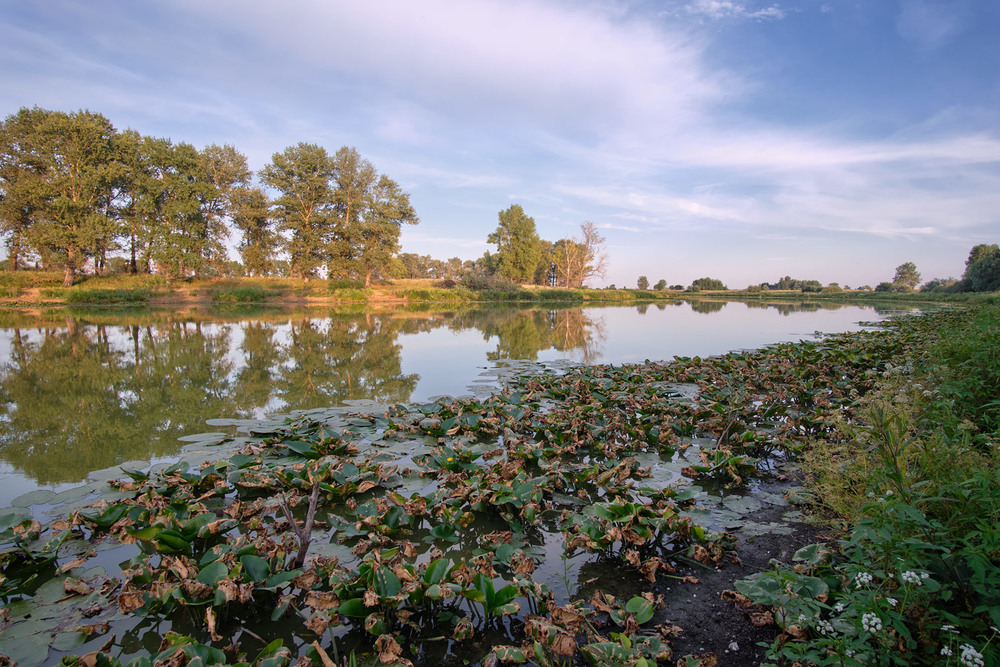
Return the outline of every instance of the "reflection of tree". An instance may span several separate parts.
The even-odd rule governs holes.
[[[553,349],[573,355],[589,363],[599,356],[600,345],[605,339],[603,321],[593,318],[579,307],[553,310],[485,309],[458,313],[450,323],[450,328],[458,330],[475,328],[481,331],[485,340],[497,339],[496,350],[487,353],[487,360],[519,359],[536,360],[540,351]]]
[[[201,425],[207,416],[218,414],[229,397],[227,378],[231,364],[226,361],[228,330],[208,337],[196,326],[176,325],[155,334],[147,328],[146,337],[139,339],[139,357],[134,354],[138,330],[115,327],[82,325],[73,317],[64,328],[43,330],[40,342],[27,344],[19,330],[14,333],[16,356],[0,369],[3,405],[0,432],[3,459],[45,484],[80,480],[87,472],[126,461],[175,452],[178,447],[177,438],[190,432],[191,424]]]
[[[415,375],[401,375],[400,347],[396,342],[400,328],[398,322],[389,316],[369,314],[365,315],[332,315],[325,323],[308,318],[291,324],[291,344],[287,353],[289,361],[278,384],[280,397],[290,408],[305,408],[337,404],[345,400],[368,398],[385,402],[405,401],[409,398],[419,378]]]
[[[710,314],[721,311],[727,304],[727,302],[723,301],[691,300],[688,302],[692,310],[697,313]]]
[[[244,356],[245,364],[236,375],[236,385],[240,388],[234,397],[236,405],[241,413],[253,413],[255,408],[261,408],[269,403],[277,389],[275,380],[282,363],[286,358],[286,351],[281,348],[275,339],[275,327],[269,323],[256,321],[247,321],[243,327],[243,341],[241,346]]]

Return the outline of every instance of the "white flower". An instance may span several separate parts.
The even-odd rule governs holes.
[[[820,633],[825,636],[832,635],[835,633],[832,623],[826,620],[820,620],[817,624],[817,628]]]
[[[882,622],[878,615],[872,612],[868,613],[865,613],[862,618],[862,626],[865,631],[874,634],[882,629]]]
[[[941,648],[940,653],[943,656],[949,656],[953,655],[953,651],[952,651],[951,647],[946,645]]]
[[[920,574],[914,571],[907,571],[900,574],[900,578],[903,583],[913,584],[918,586],[922,584],[922,578]]]
[[[969,644],[962,644],[960,647],[961,653],[959,662],[967,667],[983,667],[984,665],[983,655],[976,650]]]
[[[952,632],[956,629],[954,625],[946,624],[947,625],[942,625],[941,630],[944,632]]]
[[[930,578],[930,576],[927,572],[923,572],[919,575],[922,580],[926,580]]]
[[[845,609],[846,607],[843,602],[838,602],[834,607],[834,611],[838,613],[842,613]]]
[[[859,572],[855,577],[855,582],[856,588],[861,588],[865,585],[872,583],[873,578],[871,574],[867,572]]]
[[[893,607],[896,607],[898,604],[898,600],[894,598],[887,598],[887,602]]]

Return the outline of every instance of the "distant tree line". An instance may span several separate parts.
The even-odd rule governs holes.
[[[243,271],[253,276],[283,273],[308,280],[324,271],[331,277],[372,280],[396,270],[401,225],[419,222],[406,192],[351,148],[343,147],[332,155],[319,145],[300,143],[276,154],[256,176],[277,195],[273,198],[254,182],[245,156],[231,145],[210,145],[200,150],[189,144],[142,135],[132,130],[117,131],[105,116],[88,111],[66,112],[22,107],[0,124],[0,233],[7,248],[9,268],[17,270],[32,261],[64,272],[64,285],[72,285],[78,272],[90,261],[96,273],[103,273],[115,264],[132,273],[157,271],[170,277],[210,275],[234,270],[224,243],[237,230]],[[287,260],[275,261],[280,252]]]

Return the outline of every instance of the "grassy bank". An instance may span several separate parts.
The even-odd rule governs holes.
[[[357,280],[301,280],[286,278],[238,278],[166,280],[163,276],[85,276],[72,288],[61,288],[62,274],[30,271],[0,272],[0,303],[11,306],[68,303],[139,305],[148,304],[167,306],[180,303],[259,304],[280,305],[298,303],[332,304],[345,303],[444,303],[630,303],[652,301],[701,300],[737,300],[749,303],[773,303],[790,302],[881,304],[937,303],[969,303],[998,299],[996,294],[891,293],[850,291],[807,293],[799,291],[756,291],[738,290],[685,292],[670,290],[555,288],[510,284],[494,280],[471,281],[468,285],[427,279],[403,280],[368,286]]]
[[[802,461],[811,478],[816,515],[843,530],[839,541],[803,549],[794,561],[740,583],[737,590],[770,609],[782,632],[769,650],[773,665],[1000,665],[1000,425],[1000,308],[994,304],[897,321],[890,325],[899,341],[899,356],[883,368],[873,369],[876,385],[870,393],[857,397],[854,417],[835,419],[826,433],[809,444]]]

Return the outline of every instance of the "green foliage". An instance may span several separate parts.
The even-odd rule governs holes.
[[[70,290],[66,290],[63,295],[67,303],[108,304],[146,304],[151,297],[151,292],[146,289],[91,289],[75,288]]]
[[[691,285],[692,291],[699,290],[724,290],[728,289],[724,283],[721,280],[707,277],[694,280]]]
[[[994,557],[1000,544],[1000,470],[997,466],[995,439],[1000,426],[995,399],[1000,371],[996,333],[1000,306],[975,307],[971,312],[936,314],[898,325],[927,352],[908,361],[885,366],[878,389],[859,401],[857,415],[826,437],[837,446],[815,450],[809,467],[820,475],[820,496],[828,506],[843,512],[850,529],[835,549],[816,544],[796,554],[795,563],[779,567],[738,583],[737,589],[755,602],[772,608],[782,634],[771,648],[771,660],[827,665],[858,664],[935,665],[962,651],[992,665],[1000,659],[997,643],[1000,633],[1000,570]],[[936,320],[933,328],[924,326],[928,319]]]
[[[519,285],[502,277],[493,275],[472,275],[466,277],[461,281],[461,285],[467,289],[477,292],[510,293],[516,293],[522,291]]]
[[[894,291],[908,292],[914,290],[920,281],[920,274],[912,262],[907,262],[900,265],[896,268],[892,284]]]
[[[217,303],[261,303],[267,301],[269,297],[275,296],[278,292],[267,290],[254,286],[244,286],[240,287],[226,287],[214,289],[210,291],[211,300]]]
[[[519,283],[530,282],[541,257],[540,240],[536,231],[534,219],[526,215],[520,205],[514,204],[498,213],[499,223],[497,229],[489,235],[488,242],[497,245],[496,274],[512,282]]]

